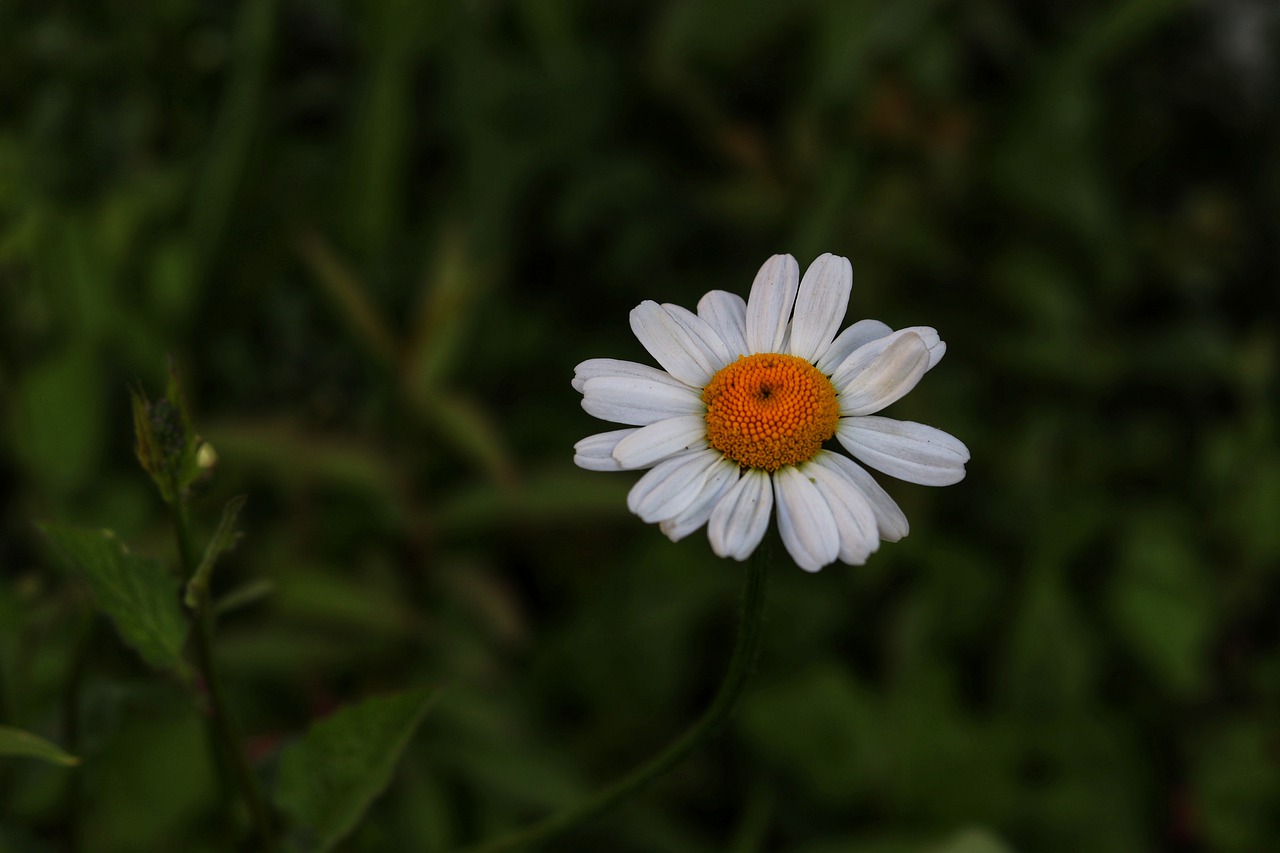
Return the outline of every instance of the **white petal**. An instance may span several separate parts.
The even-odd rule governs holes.
[[[844,383],[833,382],[836,386],[841,415],[865,415],[879,411],[909,393],[928,369],[929,354],[926,345],[917,335],[910,333],[897,338],[881,349],[879,340],[867,344],[855,351],[840,369],[849,376]]]
[[[577,442],[574,446],[574,463],[587,470],[600,471],[619,471],[624,469],[613,456],[613,450],[621,440],[638,431],[632,428],[592,435]]]
[[[946,349],[936,330],[930,327],[916,326],[902,329],[868,341],[850,354],[829,373],[837,388],[846,383],[858,368],[859,363],[863,363],[882,352],[902,337],[915,335],[921,338],[929,352],[929,363],[925,370],[931,369],[942,357]],[[858,355],[859,361],[853,361],[854,355]]]
[[[643,520],[650,523],[657,522],[676,516],[690,506],[700,492],[710,470],[722,457],[718,452],[702,450],[678,455],[660,463],[644,475],[628,493],[628,508]]]
[[[754,280],[747,304],[746,321],[746,341],[751,353],[770,352],[781,352],[785,334],[797,291],[799,275],[798,265],[791,255],[774,255],[761,267]]]
[[[737,357],[731,354],[727,346],[717,331],[704,319],[689,310],[674,304],[664,303],[661,307],[683,328],[690,334],[701,347],[703,356],[709,359],[713,374]]]
[[[880,538],[886,541],[895,542],[905,537],[909,532],[909,524],[905,515],[897,504],[866,470],[845,456],[827,451],[819,451],[825,466],[841,470],[853,482],[867,499],[875,516]]]
[[[716,370],[714,354],[703,340],[691,332],[664,307],[652,301],[645,301],[630,312],[630,325],[637,338],[658,363],[674,377],[691,386],[702,388]]]
[[[855,323],[840,333],[824,353],[820,355],[815,364],[819,370],[829,375],[833,374],[842,362],[855,350],[864,344],[891,334],[892,330],[888,325],[874,319],[864,319]]]
[[[923,424],[880,417],[855,417],[840,420],[837,430],[837,439],[850,453],[865,463],[885,473],[906,481],[928,486],[944,486],[960,482],[965,476],[964,466],[970,457],[966,445],[948,433]]]
[[[675,386],[653,380],[615,376],[603,376],[589,379],[584,383],[582,406],[590,415],[607,421],[624,424],[645,425],[676,416],[705,413],[705,405],[694,390],[686,386]]]
[[[936,344],[931,345],[927,339],[926,344],[929,348],[930,359],[927,370],[931,370],[942,358],[945,354],[947,347],[946,343],[939,339]]]
[[[739,295],[719,290],[715,290],[705,294],[699,302],[697,308],[698,316],[705,320],[719,335],[727,347],[731,360],[750,353],[745,338],[746,302]]]
[[[690,388],[686,384],[681,382],[666,372],[650,366],[624,360],[605,358],[595,358],[580,363],[575,369],[575,376],[572,382],[573,388],[581,393],[588,379],[604,376],[613,376],[646,379],[680,388]]]
[[[821,256],[810,265],[801,282],[795,304],[789,347],[790,354],[812,362],[829,347],[844,318],[852,285],[852,269],[848,259],[827,253]]]
[[[899,336],[911,333],[918,335],[924,342],[929,351],[929,363],[926,369],[932,369],[942,358],[946,350],[946,345],[941,339],[935,328],[924,326],[912,326],[900,330],[893,334]]]
[[[684,451],[707,448],[705,415],[686,415],[659,421],[643,427],[619,442],[613,452],[614,459],[626,470],[651,466],[665,458]]]
[[[714,508],[708,522],[708,536],[712,549],[717,555],[743,561],[756,549],[765,534],[773,504],[773,495],[769,475],[761,469],[748,469]]]
[[[690,506],[673,518],[662,521],[659,526],[662,531],[673,542],[678,541],[706,524],[713,510],[720,500],[738,481],[741,472],[738,464],[726,459],[721,459],[710,471],[698,495]]]
[[[862,565],[871,554],[878,549],[880,538],[876,517],[868,498],[854,481],[845,475],[842,468],[829,460],[836,455],[824,450],[808,462],[799,466],[801,473],[810,478],[831,509],[839,536],[839,559],[846,564]]]
[[[783,543],[799,567],[807,571],[815,572],[836,560],[840,551],[840,539],[833,513],[813,482],[793,466],[784,466],[774,473],[773,478],[779,530]]]

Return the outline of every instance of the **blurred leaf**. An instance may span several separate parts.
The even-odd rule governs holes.
[[[1174,510],[1130,520],[1119,566],[1111,587],[1110,609],[1118,630],[1138,656],[1171,691],[1184,695],[1195,691],[1203,684],[1214,620],[1214,596],[1195,553],[1195,548],[1186,538],[1186,525]]]
[[[81,487],[91,479],[98,464],[104,437],[105,401],[99,364],[89,350],[75,347],[27,368],[14,385],[12,401],[13,439],[18,455],[37,481],[54,490],[69,492]]]
[[[112,532],[82,529],[64,525],[50,524],[41,528],[53,543],[70,571],[87,582],[100,609],[111,618],[122,638],[153,666],[186,675],[187,666],[182,654],[189,626],[179,604],[178,583],[158,562],[132,555]]]
[[[347,233],[364,257],[381,260],[400,222],[403,200],[411,185],[403,181],[410,133],[416,105],[414,99],[414,60],[421,43],[422,23],[436,7],[408,0],[388,0],[380,3],[360,4],[369,59],[359,95],[355,102],[356,114],[351,122],[349,202],[346,206]]]
[[[336,574],[315,566],[300,566],[276,576],[275,605],[286,620],[295,624],[304,621],[332,631],[372,637],[376,636],[405,637],[414,636],[422,627],[412,607],[394,590],[384,589],[372,584],[365,577]]]
[[[1280,453],[1276,452],[1274,445],[1262,448],[1250,447],[1247,440],[1233,429],[1221,439],[1231,444],[1233,452],[1241,457],[1228,473],[1222,477],[1225,507],[1221,508],[1231,533],[1258,565],[1280,570],[1280,525],[1275,524],[1275,508],[1280,506]]]
[[[383,847],[394,846],[426,851],[445,850],[451,847],[450,841],[458,836],[458,827],[461,817],[454,805],[448,785],[420,762],[407,761],[397,785],[397,796],[392,806],[395,810],[395,826],[383,828]],[[401,829],[401,835],[390,835],[393,829]]]
[[[470,261],[465,236],[450,228],[441,235],[434,262],[419,298],[421,302],[406,351],[403,371],[408,391],[422,405],[428,405],[443,381],[448,375],[461,342],[469,326],[472,310],[484,289],[484,282],[478,280],[479,274]]]
[[[961,846],[957,849],[969,853],[1012,853],[1012,849],[991,837],[985,830],[966,830],[956,834],[940,844],[935,839],[938,833],[912,827],[895,831],[891,830],[876,834],[861,833],[838,839],[824,839],[795,849],[795,853],[953,853],[952,844],[974,844],[979,845],[974,847]],[[980,846],[990,839],[998,846],[994,847]]]
[[[387,364],[395,360],[398,347],[395,336],[382,310],[370,297],[367,286],[318,234],[307,232],[297,238],[297,251],[313,272],[315,281],[332,304],[340,320],[350,325],[357,338],[374,355]]]
[[[436,690],[418,689],[394,695],[372,698],[340,710],[312,727],[302,739],[286,748],[281,755],[276,794],[277,802],[307,830],[319,850],[329,849],[354,828],[368,807],[387,785],[400,756],[435,698]]]
[[[172,237],[154,248],[146,277],[149,306],[161,322],[169,326],[179,326],[185,322],[199,293],[197,284],[192,247],[189,240]]]
[[[815,61],[820,64],[820,73],[815,75],[823,100],[841,100],[864,88],[868,71],[877,67],[879,58],[900,51],[928,25],[936,12],[937,0],[911,0],[889,4],[876,3],[872,0],[846,0],[846,2],[824,4],[820,9],[823,24],[819,27]]]
[[[438,747],[439,760],[467,778],[480,790],[499,801],[507,801],[541,810],[554,811],[580,801],[589,795],[590,789],[579,780],[565,759],[552,754],[555,750],[549,745],[524,742],[458,740]]]
[[[86,798],[81,816],[86,847],[97,853],[131,853],[146,850],[204,851],[230,848],[221,833],[201,831],[215,797],[216,772],[212,765],[207,726],[188,701],[170,694],[165,704],[157,708],[155,696],[146,704],[133,702],[120,709],[120,730],[85,760],[82,770],[84,790],[93,794]],[[220,836],[225,840],[221,846],[215,842]]]
[[[1201,818],[1207,849],[1229,853],[1246,853],[1272,848],[1280,833],[1280,739],[1273,718],[1265,720],[1234,719],[1202,734],[1195,745],[1188,808]]]
[[[943,843],[936,846],[931,846],[921,853],[1014,853],[1011,848],[988,830],[982,829],[967,829],[959,832]]]
[[[434,427],[455,447],[477,464],[493,479],[501,483],[510,483],[515,477],[515,468],[506,440],[487,411],[473,401],[454,394],[441,393],[433,396],[424,413]]]
[[[0,725],[0,756],[16,756],[29,757],[64,766],[74,766],[80,763],[80,759],[67,753],[54,744],[31,733],[20,729]]]
[[[108,338],[111,328],[118,318],[114,289],[114,272],[103,249],[101,236],[95,223],[81,213],[60,213],[51,220],[49,239],[45,246],[44,267],[49,271],[61,312],[80,346],[90,349]]]
[[[243,674],[284,681],[299,674],[359,668],[362,655],[369,654],[369,645],[365,643],[352,643],[348,637],[335,634],[332,630],[301,630],[297,625],[269,625],[258,627],[229,626],[219,632],[218,643],[219,660],[229,670]]]
[[[405,472],[382,448],[372,443],[308,432],[286,421],[241,421],[206,424],[204,432],[223,460],[231,460],[269,473],[285,484],[334,483],[366,493],[381,500],[388,509],[398,507],[403,486],[402,478]]]
[[[890,749],[883,736],[883,718],[873,696],[839,665],[825,660],[747,697],[739,722],[744,738],[759,752],[786,770],[790,778],[827,804],[846,804],[875,790],[884,774]]]
[[[626,494],[633,484],[622,478],[599,477],[590,472],[573,469],[557,468],[531,474],[516,487],[483,484],[453,493],[447,504],[436,509],[431,519],[440,529],[455,533],[488,529],[498,525],[517,523],[545,524],[558,521],[579,523],[588,518],[613,517],[621,519],[627,517]]]
[[[1085,71],[1103,73],[1122,50],[1132,47],[1143,38],[1149,38],[1158,27],[1167,23],[1173,14],[1186,8],[1188,0],[1127,0],[1111,4],[1102,11],[1074,38],[1069,41],[1063,59]]]
[[[1017,812],[1014,799],[1018,786],[1007,777],[1011,761],[1008,735],[1004,730],[974,722],[952,684],[956,677],[950,666],[923,655],[918,661],[903,661],[885,696],[879,738],[890,753],[889,771],[878,792],[908,813],[928,813],[948,824],[974,820],[998,824]],[[965,785],[956,785],[954,779],[964,777]]]
[[[1033,330],[1037,337],[1049,336],[1060,341],[1065,337],[1078,342],[1088,314],[1085,303],[1086,292],[1072,273],[1072,269],[1065,258],[1059,258],[1031,246],[1017,246],[1007,250],[995,261],[989,274],[993,282],[999,286],[999,293]],[[1079,355],[1075,347],[1067,348],[1060,346],[1054,348],[1044,347],[1048,352],[1060,353],[1064,359]]]
[[[230,590],[216,600],[214,604],[214,612],[217,617],[255,604],[273,595],[277,588],[276,582],[263,578],[259,578],[236,587]]]
[[[464,682],[450,688],[442,699],[430,747],[442,767],[471,779],[479,789],[489,792],[493,797],[542,810],[554,810],[582,800],[590,791],[578,777],[570,757],[562,747],[522,736],[518,730],[519,696],[510,691],[500,693],[470,689]]]
[[[1021,596],[1004,667],[1004,689],[1010,700],[1023,714],[1057,714],[1090,702],[1096,667],[1094,647],[1076,604],[1058,569],[1047,566],[1032,569]],[[1051,551],[1057,546],[1051,542],[1041,546]]]
[[[270,67],[277,12],[276,0],[264,0],[240,7],[236,23],[231,55],[232,60],[218,116],[204,151],[205,156],[197,177],[192,197],[190,233],[197,239],[198,262],[196,266],[201,275],[207,272],[224,237],[243,178],[255,134],[259,127],[264,87]]]
[[[1075,230],[1094,250],[1106,250],[1123,230],[1118,223],[1119,212],[1114,183],[1108,182],[1099,150],[1108,64],[1119,45],[1131,44],[1144,37],[1182,6],[1184,0],[1130,0],[1112,5],[1085,24],[1075,38],[1063,42],[1056,53],[1042,60],[1039,70],[1029,75],[1031,82],[1015,110],[1012,128],[993,152],[994,182],[1028,213],[1055,218]]]

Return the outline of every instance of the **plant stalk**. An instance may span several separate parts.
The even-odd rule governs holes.
[[[250,813],[255,832],[264,850],[276,849],[272,817],[244,748],[242,738],[227,705],[218,668],[213,653],[214,614],[207,594],[198,598],[193,609],[193,643],[197,667],[207,693],[209,722],[212,736],[222,760]],[[185,580],[190,579],[200,562],[193,548],[184,497],[178,495],[171,506],[173,522]]]
[[[767,571],[769,543],[767,539],[750,559],[736,644],[725,676],[713,702],[695,723],[661,752],[586,801],[549,816],[538,822],[491,841],[466,849],[463,853],[496,853],[544,843],[600,816],[643,789],[685,758],[727,719],[741,697],[755,667],[761,645],[764,607],[764,590]]]

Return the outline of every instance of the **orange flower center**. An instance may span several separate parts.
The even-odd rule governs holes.
[[[760,353],[739,358],[716,373],[704,389],[701,397],[707,406],[707,435],[710,446],[742,466],[762,469],[772,472],[785,465],[796,464],[812,458],[826,441],[834,435],[839,415],[835,389],[827,377],[804,359],[780,353]]]

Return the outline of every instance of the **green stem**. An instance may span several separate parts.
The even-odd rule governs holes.
[[[736,645],[724,679],[712,704],[696,722],[664,750],[586,801],[550,816],[534,824],[489,842],[467,849],[466,853],[494,853],[547,842],[603,814],[644,788],[685,758],[726,720],[741,697],[754,669],[761,645],[765,579],[768,560],[766,541],[750,560]]]
[[[81,724],[79,711],[81,687],[92,649],[94,621],[92,612],[76,613],[77,622],[73,656],[63,693],[63,728],[62,739],[64,748],[73,755],[81,755]],[[63,832],[63,849],[69,853],[77,853],[83,848],[81,826],[81,816],[84,799],[83,772],[71,773],[65,798]]]
[[[243,746],[243,740],[229,711],[213,652],[214,615],[208,594],[198,598],[193,609],[193,642],[197,666],[207,692],[209,721],[212,735],[222,759],[250,812],[255,830],[264,849],[275,849],[276,844],[271,814]],[[178,496],[171,507],[173,521],[184,577],[190,578],[199,564],[192,545],[186,509],[182,497]]]

